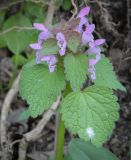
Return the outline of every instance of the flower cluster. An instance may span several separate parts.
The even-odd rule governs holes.
[[[35,50],[36,50],[36,63],[38,64],[42,62],[40,61],[44,61],[47,62],[48,66],[49,66],[49,70],[50,72],[54,72],[55,68],[55,65],[57,61],[57,58],[53,55],[42,55],[40,51],[42,48],[42,43],[48,39],[52,37],[52,36],[49,30],[42,24],[38,23],[34,23],[34,28],[41,31],[38,37],[38,43],[30,44],[30,47]]]
[[[72,29],[72,32],[77,32],[81,38],[80,42],[80,46],[86,46],[89,48],[83,53],[90,55],[95,55],[95,58],[90,58],[89,60],[89,64],[88,68],[89,76],[91,80],[95,80],[96,79],[95,68],[96,63],[100,60],[101,56],[101,51],[100,46],[106,41],[103,39],[99,39],[95,40],[94,37],[93,33],[95,29],[95,25],[89,22],[87,18],[85,17],[89,14],[90,10],[90,7],[87,6],[80,11],[76,18],[76,20],[79,20],[79,22],[74,28],[74,26],[70,29]],[[58,59],[55,55],[51,55],[47,54],[48,55],[42,55],[41,51],[42,47],[42,44],[48,39],[52,38],[56,39],[58,47],[59,47],[59,54],[60,56],[64,56],[66,54],[66,50],[68,50],[68,49],[67,45],[68,41],[66,34],[66,27],[64,31],[62,30],[64,29],[58,29],[58,31],[54,35],[52,31],[50,31],[42,24],[38,23],[34,23],[34,28],[41,31],[38,37],[38,43],[31,44],[30,47],[35,50],[36,50],[36,63],[38,64],[42,62],[40,61],[44,61],[48,64],[49,70],[50,72],[54,72]]]
[[[30,47],[35,50],[36,50],[36,63],[39,64],[43,61],[47,62],[49,69],[50,72],[54,72],[56,65],[54,64],[56,64],[58,60],[57,60],[56,56],[52,55],[42,55],[41,51],[42,47],[42,45],[44,42],[45,41],[48,39],[52,38],[54,36],[51,33],[43,24],[39,23],[34,23],[34,28],[41,31],[38,37],[38,43],[36,43],[30,44]],[[64,36],[63,33],[60,32],[56,34],[57,43],[60,49],[59,52],[59,53],[62,57],[65,53],[66,45],[66,41]]]
[[[80,18],[80,22],[78,26],[74,29],[78,32],[82,34],[82,40],[81,38],[82,44],[83,45],[88,45],[89,49],[85,52],[90,55],[94,54],[96,56],[95,59],[91,58],[90,60],[89,58],[89,70],[88,68],[89,75],[91,79],[91,80],[95,80],[96,79],[95,68],[96,63],[100,60],[101,56],[101,52],[100,45],[103,45],[101,44],[105,43],[105,39],[100,39],[94,40],[94,38],[93,33],[95,29],[95,25],[94,24],[90,24],[88,21],[88,20],[85,16],[89,15],[90,9],[87,5],[87,7],[83,8],[78,15],[77,18]],[[85,26],[85,30],[83,30],[83,26]]]

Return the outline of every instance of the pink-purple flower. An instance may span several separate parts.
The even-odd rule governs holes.
[[[94,54],[95,55],[95,59],[91,58],[93,59],[89,59],[89,67],[88,71],[90,75],[90,77],[93,81],[94,80],[96,79],[95,68],[96,63],[97,64],[101,57],[101,50],[99,46],[103,44],[104,42],[105,44],[105,39],[96,39],[98,40],[93,40],[89,42],[89,49],[87,51],[88,54],[90,55]]]
[[[95,28],[95,25],[93,24],[87,24],[85,31],[82,33],[82,44],[85,45],[94,40],[94,36],[92,34]]]
[[[39,23],[34,23],[33,25],[35,29],[42,31],[39,35],[38,38],[38,43],[36,43],[30,44],[30,47],[35,50],[38,50],[42,48],[42,46],[41,46],[44,40],[46,40],[50,38],[51,38],[51,33],[49,31],[43,24]]]
[[[65,55],[66,47],[67,44],[66,41],[64,34],[61,32],[59,32],[56,34],[57,44],[59,47],[60,48],[59,53],[61,56]]]
[[[81,39],[80,46],[84,46],[83,45],[89,47],[86,53],[90,55],[95,55],[95,58],[90,58],[89,61],[89,66],[88,70],[91,81],[96,79],[95,66],[101,58],[101,50],[100,46],[106,41],[103,39],[99,39],[95,40],[93,33],[95,29],[95,25],[89,22],[87,18],[85,17],[89,14],[90,10],[90,7],[86,7],[80,10],[79,14],[77,15],[76,19],[80,19],[80,21],[78,25],[74,28],[69,28],[73,30],[71,31],[76,31],[79,35]],[[35,29],[41,31],[38,37],[38,42],[36,43],[30,44],[30,47],[35,50],[36,50],[36,63],[38,64],[42,62],[43,61],[47,63],[49,68],[50,73],[51,72],[54,72],[56,65],[56,64],[58,60],[55,55],[42,55],[41,49],[45,49],[41,47],[44,42],[45,41],[50,38],[54,38],[54,36],[55,36],[59,50],[59,54],[62,56],[64,56],[66,51],[67,46],[67,42],[65,37],[66,31],[69,32],[69,31],[65,26],[65,30],[61,29],[57,29],[59,30],[53,34],[57,34],[52,36],[53,32],[50,32],[43,24],[39,23],[34,23],[33,25]],[[84,48],[86,47],[82,47]]]
[[[53,55],[42,55],[41,52],[40,54],[38,50],[36,53],[36,64],[39,64],[43,61],[47,63],[48,65],[49,70],[50,72],[54,72],[55,70],[56,65],[57,61],[57,58]]]
[[[41,44],[39,43],[32,43],[34,44],[30,44],[30,47],[35,50],[38,50],[42,48]]]
[[[88,7],[86,7],[82,9],[81,10],[77,16],[77,18],[80,18],[80,22],[79,25],[75,28],[75,32],[76,31],[80,33],[82,33],[83,29],[83,25],[87,25],[88,23],[88,21],[86,17],[84,17],[88,15],[90,11],[90,7],[86,6]]]
[[[39,35],[38,38],[38,43],[36,43],[30,44],[30,47],[35,50],[36,50],[36,64],[39,64],[43,61],[47,63],[49,68],[50,73],[51,72],[54,72],[56,65],[55,65],[57,62],[57,58],[53,55],[42,55],[42,53],[40,53],[40,51],[42,48],[42,43],[44,43],[44,41],[52,37],[51,33],[50,32],[43,24],[39,23],[34,23],[33,25],[35,29],[42,31]]]
[[[80,18],[80,22],[79,25],[75,28],[75,32],[76,30],[77,32],[82,34],[82,45],[87,45],[90,41],[94,40],[94,38],[93,34],[92,34],[95,28],[95,25],[93,24],[89,24],[88,20],[85,16],[89,14],[90,10],[90,7],[86,6],[88,7],[83,8],[79,13],[77,16],[77,18]],[[84,28],[86,29],[83,29]]]
[[[90,7],[86,6],[88,7],[84,7],[84,8],[80,10],[79,15],[78,13],[77,18],[82,18],[89,14],[90,10]]]
[[[50,38],[51,38],[51,33],[50,32],[43,24],[39,23],[34,23],[33,25],[35,29],[42,31],[39,35],[38,38],[38,42],[42,43],[41,42],[41,41],[46,40]]]

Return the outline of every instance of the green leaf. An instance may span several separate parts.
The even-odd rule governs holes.
[[[57,44],[56,40],[51,38],[51,39],[46,40],[46,41],[43,43],[42,48],[40,51],[41,54],[46,55],[54,54],[58,54],[59,48]]]
[[[38,17],[42,17],[43,15],[43,6],[42,5],[31,2],[26,2],[23,7],[24,12],[25,10],[26,15],[27,13],[32,16]]]
[[[71,85],[71,88],[74,90],[80,90],[80,89],[83,85],[83,84],[85,81],[87,77],[86,74],[87,76],[88,68],[88,63],[87,65],[88,61],[87,56],[83,54],[71,55],[73,54],[69,54],[65,56],[64,61],[65,71],[67,80],[70,81]]]
[[[2,93],[3,89],[2,82],[0,80],[0,93]]]
[[[6,11],[5,10],[1,10],[0,13],[0,29],[2,33],[2,29],[1,28],[3,27],[3,23],[5,18]],[[2,35],[0,35],[0,48],[6,47],[6,43],[4,39],[4,36]]]
[[[113,129],[115,125],[115,123],[114,123],[119,117],[118,111],[119,107],[116,96],[112,95],[112,90],[108,88],[102,87],[92,86],[82,91],[77,92],[73,92],[67,95],[63,101],[61,105],[61,108],[62,118],[64,121],[67,128],[74,133],[78,133],[79,137],[81,138],[89,141],[90,139],[93,144],[94,144],[98,146],[102,144],[112,132]]]
[[[5,18],[6,11],[4,10],[0,10],[0,27],[1,27],[3,22]]]
[[[109,59],[107,58],[103,55],[101,60],[95,65],[96,71],[96,79],[94,81],[95,84],[99,86],[103,86],[113,89],[119,89],[123,91],[126,91],[126,88],[117,80],[114,70],[113,72],[113,67]]]
[[[66,155],[64,158],[64,160],[72,160],[71,156],[70,155]],[[79,160],[80,160],[80,159],[79,158]]]
[[[75,139],[71,141],[69,145],[69,152],[71,156],[72,160],[81,160],[79,159],[84,160],[118,160],[118,158],[112,153],[106,149],[102,147],[100,148],[95,147],[95,146],[90,143],[88,143],[80,139]]]
[[[55,159],[52,155],[50,156],[49,156],[48,160],[55,160]]]
[[[69,31],[69,38],[67,42],[67,46],[69,49],[70,50],[74,53],[76,53],[78,49],[80,38],[78,33],[74,31],[74,33],[72,30],[71,34]]]
[[[13,63],[16,65],[17,63],[17,66],[21,66],[25,64],[27,61],[27,60],[24,56],[19,54],[16,54],[11,58]]]
[[[72,6],[71,1],[72,0],[64,0],[64,2],[62,4],[62,8],[67,11],[70,10],[71,6]]]
[[[32,43],[32,35],[31,31],[27,30],[19,29],[13,29],[4,34],[4,37],[7,44],[9,48],[13,53],[18,54],[22,51],[28,46],[31,41]],[[24,27],[31,27],[32,25],[29,19],[20,14],[16,14],[18,15],[12,16],[10,18],[5,21],[4,26],[4,30],[7,30],[15,26]]]
[[[44,110],[48,109],[55,100],[56,100],[57,96],[59,96],[61,92],[61,90],[63,90],[65,86],[65,79],[63,71],[61,68],[57,67],[55,72],[51,73],[50,73],[48,68],[46,65],[42,64],[37,65],[34,60],[24,65],[24,66],[21,73],[19,88],[20,94],[23,99],[27,100],[28,104],[30,105],[29,108],[30,115],[33,117],[35,117],[42,113],[43,113]]]
[[[6,43],[3,35],[0,35],[0,48],[6,47]]]

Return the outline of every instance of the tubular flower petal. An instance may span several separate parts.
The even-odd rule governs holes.
[[[82,33],[83,31],[83,25],[87,25],[88,23],[88,22],[87,18],[83,17],[80,19],[79,25],[77,26],[76,27],[74,30],[79,33]]]
[[[95,46],[97,46],[101,45],[105,43],[105,39],[98,39],[96,40],[95,41]]]
[[[98,62],[97,59],[90,59],[89,64],[89,66],[93,66]]]
[[[88,24],[86,27],[86,31],[84,31],[88,34],[89,33],[93,33],[95,29],[95,25],[93,24]]]
[[[39,23],[34,23],[33,25],[35,29],[42,31],[39,35],[38,38],[38,42],[41,43],[42,43],[43,40],[47,40],[47,39],[51,38],[51,33],[49,31],[43,24]]]
[[[54,72],[55,70],[56,65],[55,65],[57,61],[57,58],[53,55],[49,55],[50,59],[47,61],[49,69],[50,72]]]
[[[35,50],[38,50],[42,48],[41,44],[39,43],[32,43],[34,44],[30,44],[30,47]]]
[[[87,51],[88,54],[95,54],[96,55],[95,59],[89,59],[89,69],[88,70],[90,74],[90,78],[93,80],[96,79],[95,71],[95,67],[94,67],[99,60],[100,60],[101,56],[101,50],[99,46],[103,44],[104,42],[105,44],[105,40],[103,39],[96,39],[98,40],[93,41],[95,40],[89,42],[89,49]]]
[[[78,13],[77,18],[81,18],[84,17],[89,14],[90,10],[90,6],[89,8],[88,6],[80,10],[79,15]]]
[[[36,64],[40,64],[42,60],[43,56],[43,55],[40,54],[38,50],[36,53]]]
[[[30,44],[30,47],[35,50],[36,50],[36,64],[40,64],[43,60],[44,61],[48,64],[49,70],[50,72],[54,72],[55,68],[55,64],[57,61],[56,57],[53,55],[42,55],[39,51],[42,47],[42,45],[43,41],[44,41],[52,37],[50,32],[43,24],[39,23],[34,23],[33,25],[35,29],[42,31],[39,35],[38,38],[38,43]]]
[[[40,54],[38,50],[36,53],[36,64],[39,64],[43,61],[47,63],[48,65],[49,70],[50,72],[54,72],[55,70],[56,65],[55,65],[57,61],[57,58],[53,55],[42,55],[41,52]]]
[[[92,34],[95,28],[95,25],[93,24],[89,24],[86,26],[86,30],[83,32],[82,37],[82,44],[84,45],[90,42],[93,42],[94,40],[94,36]]]
[[[45,32],[49,30],[42,24],[40,23],[34,23],[33,25],[35,29],[42,31],[46,31]]]
[[[90,74],[90,76],[91,80],[95,80],[96,78],[95,67],[94,66],[90,66],[88,70],[88,71]]]
[[[86,7],[82,9],[81,10],[77,16],[77,18],[81,18],[80,19],[79,25],[75,28],[75,32],[76,31],[80,33],[84,32],[83,31],[83,25],[87,25],[88,23],[88,21],[86,17],[85,16],[89,14],[90,10],[90,7],[86,6],[88,7]]]
[[[94,39],[94,37],[91,33],[87,34],[85,33],[87,32],[83,32],[82,37],[82,45],[86,45],[87,44]]]
[[[47,30],[48,31],[44,31],[40,33],[38,37],[38,41],[40,41],[40,42],[44,40],[46,40],[50,38],[51,38],[51,33]]]
[[[57,66],[53,65],[51,66],[50,64],[49,66],[49,70],[51,73],[55,71],[55,67]]]
[[[59,53],[61,56],[65,55],[66,46],[67,44],[64,34],[61,32],[59,32],[56,34],[57,44],[59,47],[60,48]]]

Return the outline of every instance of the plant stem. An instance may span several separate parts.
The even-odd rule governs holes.
[[[58,126],[57,131],[56,146],[56,155],[55,159],[58,160],[63,160],[63,156],[64,142],[64,138],[65,128],[64,123],[61,117],[61,115],[59,115],[58,118]]]

